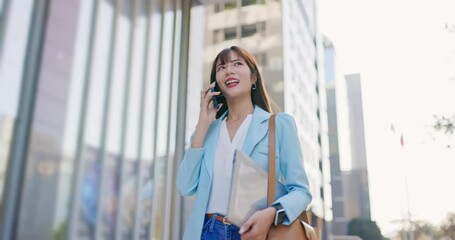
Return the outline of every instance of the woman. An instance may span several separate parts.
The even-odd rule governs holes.
[[[268,169],[268,122],[271,110],[268,96],[256,62],[253,56],[242,48],[234,46],[221,51],[214,60],[211,72],[211,83],[209,87],[201,91],[201,98],[199,119],[189,147],[179,167],[177,179],[177,184],[182,195],[187,196],[196,194],[196,200],[185,231],[184,239],[256,239],[265,239],[268,229],[277,217],[277,224],[289,224],[298,217],[311,201],[311,195],[308,189],[308,181],[303,166],[303,160],[294,119],[289,115],[284,113],[278,114],[276,118],[276,130],[277,178],[283,177],[288,193],[282,196],[276,196],[276,200],[271,207],[258,211],[252,215],[244,225],[239,228],[229,223],[223,216],[227,213],[233,154],[235,149],[240,149],[253,159],[266,170]],[[218,96],[220,104],[216,110],[211,104],[214,96]],[[220,91],[211,91],[217,81]]]

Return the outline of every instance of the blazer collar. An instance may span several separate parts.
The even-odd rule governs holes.
[[[252,151],[259,141],[265,136],[268,131],[268,120],[271,114],[267,112],[258,106],[256,104],[252,119],[242,150],[246,155],[251,155]]]

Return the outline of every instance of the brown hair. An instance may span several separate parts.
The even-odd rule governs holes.
[[[247,64],[252,73],[256,78],[256,89],[251,89],[251,99],[253,104],[258,106],[270,113],[272,113],[272,110],[269,97],[264,85],[263,79],[259,70],[254,56],[245,50],[237,46],[232,46],[229,48],[223,49],[216,57],[213,63],[211,71],[210,79],[210,83],[216,82],[216,65],[219,59],[222,65],[229,61],[229,56],[231,51],[234,51],[238,56],[243,58]],[[222,107],[217,113],[216,119],[220,117],[228,110],[226,100],[223,96],[220,100],[220,103],[223,103]]]

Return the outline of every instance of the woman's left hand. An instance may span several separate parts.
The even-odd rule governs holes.
[[[240,229],[239,234],[241,234],[241,240],[262,240],[266,239],[267,233],[274,220],[276,210],[272,206],[267,208],[256,212],[250,217],[246,223],[244,223]]]

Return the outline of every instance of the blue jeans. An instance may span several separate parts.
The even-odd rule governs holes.
[[[224,224],[224,223],[217,220],[216,219],[216,213],[212,218],[206,217],[208,216],[205,217],[201,236],[201,240],[240,240],[239,229],[237,226],[230,224],[232,225]]]

